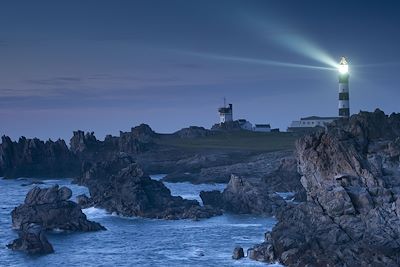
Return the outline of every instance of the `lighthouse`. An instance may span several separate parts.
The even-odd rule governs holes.
[[[226,105],[226,101],[224,97],[224,104],[222,108],[221,106],[218,110],[220,117],[220,124],[227,122],[233,121],[233,108],[232,104]]]
[[[347,61],[345,57],[342,57],[338,67],[339,75],[339,101],[338,105],[339,113],[339,117],[343,118],[347,118],[350,116],[349,95],[349,69]]]

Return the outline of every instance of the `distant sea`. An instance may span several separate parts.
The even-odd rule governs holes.
[[[174,221],[121,217],[97,208],[89,208],[83,210],[89,219],[100,223],[109,230],[105,231],[82,233],[50,232],[47,237],[54,247],[55,253],[43,256],[29,256],[24,253],[12,251],[6,248],[6,244],[16,238],[17,234],[11,227],[11,218],[10,213],[12,209],[23,202],[26,194],[35,185],[21,186],[33,180],[29,179],[5,180],[0,178],[0,266],[135,266],[167,266],[171,267],[180,266],[281,266],[277,264],[271,265],[250,260],[246,258],[236,261],[231,259],[233,249],[236,245],[240,245],[246,250],[253,245],[263,241],[264,231],[272,229],[276,221],[272,218],[228,214],[198,221],[186,220]],[[224,190],[225,184],[207,184],[193,185],[189,183],[164,183],[174,195],[179,195],[188,199],[196,199],[200,201],[199,194],[200,190]],[[45,184],[38,185],[42,187],[57,184],[70,187],[73,191],[74,196],[85,193],[89,195],[86,187],[71,184],[71,179],[54,179],[50,180],[42,180]],[[165,175],[153,175],[152,179],[160,179]]]

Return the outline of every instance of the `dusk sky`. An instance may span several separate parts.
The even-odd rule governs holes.
[[[119,130],[129,131],[132,126],[147,122],[157,132],[172,132],[191,125],[210,127],[219,120],[217,110],[226,96],[228,103],[233,103],[235,119],[244,118],[254,123],[270,123],[272,127],[285,130],[292,120],[311,115],[337,116],[338,92],[337,72],[331,62],[338,62],[343,55],[349,58],[350,70],[350,104],[352,114],[362,110],[372,111],[378,107],[388,113],[399,111],[400,55],[400,5],[398,1],[174,1],[169,0],[151,1],[0,1],[0,134],[8,135],[15,139],[22,135],[44,139],[61,137],[69,141],[73,130],[93,131],[100,140],[107,134],[119,135]]]

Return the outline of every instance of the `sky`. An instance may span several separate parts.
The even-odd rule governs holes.
[[[285,130],[292,120],[311,115],[337,116],[338,74],[335,67],[341,56],[347,56],[350,67],[350,99],[351,113],[379,108],[388,113],[399,112],[400,22],[400,3],[396,1],[319,1],[315,0],[289,1],[182,0],[104,1],[77,0],[59,1],[6,1],[0,1],[0,133],[16,139],[21,136],[70,140],[73,130],[93,131],[100,140],[107,134],[119,135],[119,131],[128,131],[135,125],[145,122],[158,132],[168,133],[193,125],[209,128],[219,120],[217,108],[223,104],[224,97],[233,105],[234,119],[246,119],[253,123],[270,123],[272,127]]]

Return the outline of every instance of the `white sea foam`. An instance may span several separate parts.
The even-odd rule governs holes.
[[[152,174],[154,175],[149,175],[150,178],[156,180],[160,180],[166,176],[168,174]]]
[[[242,223],[238,223],[236,224],[224,224],[225,226],[236,227],[246,228],[251,227],[260,227],[263,225],[261,224]]]
[[[90,207],[82,210],[89,219],[98,218],[104,217],[109,215],[106,210],[98,208],[92,207]]]
[[[53,183],[59,183],[64,181],[60,179],[49,179],[47,180],[43,180],[44,183],[52,184]]]
[[[56,228],[52,229],[52,232],[55,233],[61,233],[66,231],[64,230],[59,228]]]
[[[294,197],[295,193],[293,192],[276,192],[276,194],[277,194],[281,197],[288,202],[292,202],[294,199]]]
[[[197,195],[193,194],[181,194],[183,195],[178,195],[185,199],[194,200],[198,200],[201,198]]]

